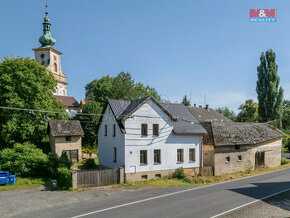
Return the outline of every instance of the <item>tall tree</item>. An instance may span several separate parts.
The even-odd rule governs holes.
[[[0,105],[11,108],[23,108],[50,111],[66,112],[63,104],[56,100],[52,94],[55,89],[56,81],[52,75],[47,73],[47,71],[45,67],[39,65],[35,60],[19,58],[5,58],[0,64]],[[11,147],[16,142],[21,143],[29,141],[37,145],[47,136],[47,121],[50,119],[63,119],[67,118],[67,115],[54,113],[44,113],[33,111],[24,111],[4,109],[0,109],[0,147]]]
[[[278,66],[276,63],[276,55],[271,49],[267,51],[265,55],[262,51],[260,58],[260,64],[257,68],[257,72],[258,78],[256,89],[258,97],[259,108],[258,109],[259,116],[261,121],[265,122],[277,119],[279,120],[279,126],[281,126],[281,119],[283,111],[283,90],[281,86],[279,86],[280,79],[277,72],[278,70]]]
[[[283,105],[283,114],[282,123],[283,129],[288,131],[290,135],[290,101],[288,100],[284,100]]]
[[[236,115],[233,110],[231,110],[227,107],[224,107],[220,108],[216,108],[216,111],[220,113],[226,117],[234,121],[235,121],[236,117]]]
[[[186,106],[190,106],[190,101],[187,97],[187,96],[186,94],[183,98],[182,103]]]
[[[102,112],[102,108],[99,103],[93,100],[91,100],[81,105],[82,111],[82,113],[89,114],[91,115],[76,115],[73,119],[80,120],[82,127],[85,133],[83,138],[82,141],[84,146],[87,147],[95,148],[97,144],[97,128],[99,119]]]
[[[247,100],[246,100],[244,104],[240,105],[239,109],[240,111],[237,116],[236,120],[240,122],[258,122],[259,117],[258,114],[258,103],[255,102],[251,99]]]
[[[115,77],[105,76],[99,79],[93,81],[86,85],[86,96],[93,95],[93,99],[100,104],[101,107],[104,107],[108,99],[110,98],[114,99],[133,100],[151,95],[157,99],[157,100],[161,100],[161,98],[155,89],[147,85],[147,86],[139,82],[135,83],[130,73],[121,72]]]

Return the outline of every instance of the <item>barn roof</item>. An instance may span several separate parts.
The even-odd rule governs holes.
[[[283,132],[272,126],[268,124],[264,123],[244,123],[234,122],[228,118],[223,115],[219,113],[215,110],[210,108],[194,107],[187,107],[192,114],[193,114],[206,130],[208,132],[208,136],[204,139],[204,143],[206,144],[218,146],[231,145],[252,145],[260,143],[279,138],[283,136]]]
[[[79,120],[50,120],[49,123],[49,129],[53,137],[54,136],[83,136],[84,134],[82,127]]]
[[[239,123],[233,122],[229,123],[223,122],[211,122],[212,130],[212,134],[215,146],[232,145],[253,145],[257,144],[282,137],[285,134],[278,129],[268,124],[264,123]]]

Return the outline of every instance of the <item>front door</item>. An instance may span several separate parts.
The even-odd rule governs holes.
[[[262,152],[256,152],[255,155],[255,168],[257,168],[265,165],[265,153],[264,151]]]

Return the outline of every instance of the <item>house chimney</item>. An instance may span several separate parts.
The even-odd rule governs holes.
[[[202,105],[199,105],[199,108],[202,108]]]
[[[205,109],[209,110],[207,109],[209,109],[209,105],[207,103]]]
[[[194,104],[194,107],[196,107],[196,104]]]

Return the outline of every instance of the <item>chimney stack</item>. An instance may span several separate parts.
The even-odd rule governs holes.
[[[194,104],[194,107],[196,107],[196,104]]]
[[[199,105],[199,108],[202,108],[202,105]]]
[[[209,110],[207,109],[209,109],[209,105],[207,103],[205,109]]]

